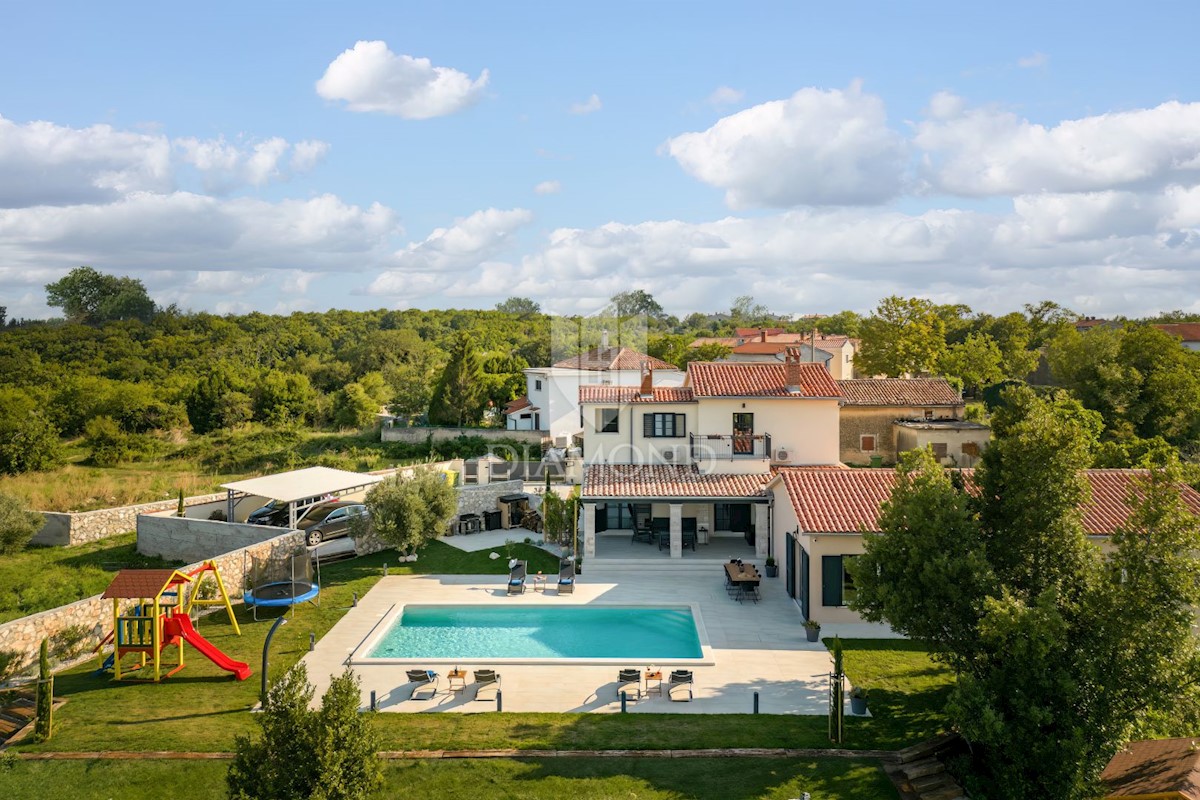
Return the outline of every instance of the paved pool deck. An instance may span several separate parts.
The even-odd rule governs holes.
[[[630,713],[751,713],[754,692],[759,691],[761,714],[826,714],[827,676],[831,666],[830,654],[821,643],[807,643],[800,613],[778,580],[763,579],[759,603],[737,601],[727,596],[719,563],[697,569],[639,573],[624,567],[588,565],[573,594],[558,595],[552,584],[544,593],[529,587],[523,595],[505,596],[505,576],[425,575],[384,577],[302,658],[318,696],[327,688],[331,675],[340,674],[350,657],[395,606],[409,603],[494,604],[512,606],[618,604],[651,605],[693,605],[699,612],[701,641],[709,664],[692,667],[695,677],[693,702],[674,702],[656,695],[628,704]],[[621,706],[615,692],[617,666],[586,664],[514,664],[458,663],[464,669],[495,668],[500,673],[504,712],[619,712]],[[432,661],[409,665],[354,665],[362,681],[364,707],[374,689],[379,709],[386,712],[430,713],[443,712],[474,713],[496,711],[495,702],[475,700],[473,684],[457,694],[447,691],[446,673],[457,664]],[[412,700],[404,669],[425,665],[441,674],[441,692],[430,700]],[[625,666],[644,669],[648,664],[633,661]],[[666,676],[671,662],[660,663]]]

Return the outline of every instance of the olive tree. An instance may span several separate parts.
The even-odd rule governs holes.
[[[447,481],[444,473],[426,468],[417,470],[410,478],[397,474],[378,483],[367,494],[365,502],[369,512],[371,528],[380,539],[402,553],[413,553],[428,540],[436,538],[446,531],[450,520],[457,512],[457,489]]]

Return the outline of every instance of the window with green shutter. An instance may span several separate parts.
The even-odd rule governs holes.
[[[645,413],[643,417],[643,436],[647,438],[680,438],[686,436],[686,418],[685,414],[663,413]]]

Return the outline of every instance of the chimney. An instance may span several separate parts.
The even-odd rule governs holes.
[[[815,364],[816,358],[815,354],[816,348],[816,343],[818,332],[817,328],[815,326],[812,332],[811,354],[811,359]]]
[[[801,349],[797,347],[787,347],[785,353],[785,383],[786,391],[790,394],[802,394],[802,375],[803,371]]]
[[[606,351],[609,347],[609,342],[608,333],[607,329],[603,329],[602,331],[601,344],[601,348]]]
[[[639,393],[640,397],[644,399],[648,399],[653,397],[653,371],[648,362],[643,362],[641,370],[641,381]]]
[[[760,342],[765,343],[767,342],[768,334],[767,329],[761,329],[760,332]]]

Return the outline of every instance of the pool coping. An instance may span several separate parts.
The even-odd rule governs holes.
[[[478,661],[482,659],[471,657],[378,658],[367,655],[386,634],[408,605],[419,606],[435,605],[439,606],[490,607],[478,602],[444,602],[433,603],[422,602],[406,603],[394,603],[359,643],[344,662],[351,666],[373,666],[426,664],[441,665],[457,665],[467,660]],[[700,645],[701,657],[654,658],[653,663],[657,666],[710,666],[715,664],[715,658],[698,603],[666,603],[644,604],[621,602],[564,603],[563,607],[595,608],[666,609],[686,609],[690,611]],[[519,657],[515,658],[485,658],[487,664],[514,665],[570,666],[574,665],[621,666],[639,662],[639,658],[603,658],[599,657],[579,658],[540,658]]]

